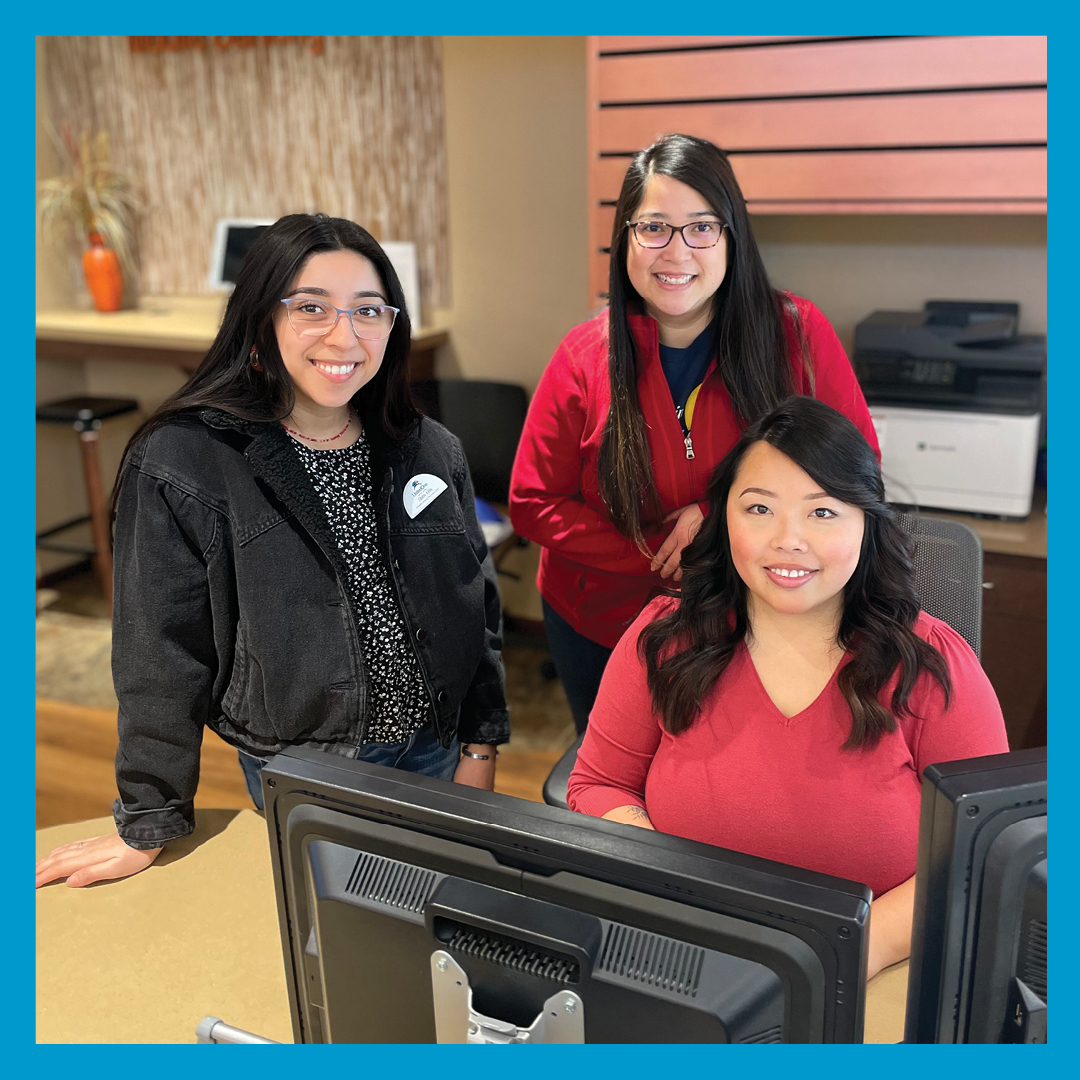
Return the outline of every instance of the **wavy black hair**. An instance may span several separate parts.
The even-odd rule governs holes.
[[[696,190],[726,227],[728,268],[713,298],[713,350],[734,409],[744,427],[797,391],[783,327],[783,309],[793,319],[802,354],[800,359],[813,393],[813,373],[795,303],[771,287],[752,230],[744,198],[726,154],[708,140],[681,134],[668,134],[635,156],[626,173],[616,207],[610,250],[608,340],[610,405],[598,457],[600,490],[615,527],[644,550],[643,525],[660,522],[661,514],[638,392],[639,360],[627,313],[642,302],[627,272],[628,220],[632,220],[643,200],[648,179],[654,175],[670,176]]]
[[[813,398],[793,396],[749,427],[735,447],[717,467],[708,485],[709,512],[694,540],[683,549],[681,602],[669,613],[645,627],[638,644],[654,706],[668,731],[675,735],[691,726],[699,714],[700,704],[726,669],[737,647],[750,630],[746,587],[732,561],[727,524],[727,499],[748,448],[763,440],[799,465],[830,497],[864,511],[864,530],[858,565],[843,589],[843,608],[836,641],[853,658],[839,671],[838,682],[853,717],[844,749],[873,748],[884,734],[896,730],[897,717],[909,713],[908,699],[922,670],[937,680],[949,702],[951,679],[943,656],[913,631],[920,609],[914,586],[911,538],[901,530],[884,498],[884,488],[876,456],[858,428],[842,414]],[[877,695],[899,668],[899,678],[887,709]]]
[[[294,406],[294,389],[278,348],[273,318],[297,274],[313,254],[349,249],[372,262],[384,288],[388,304],[401,310],[390,333],[379,371],[351,400],[366,426],[377,425],[390,440],[401,440],[420,418],[406,377],[411,338],[411,325],[401,284],[390,260],[375,239],[360,224],[320,213],[286,215],[264,230],[250,248],[238,272],[235,288],[226,306],[222,324],[208,352],[188,382],[162,404],[133,435],[123,455],[118,481],[134,449],[170,416],[185,409],[214,407],[253,422],[275,422],[286,418]],[[256,348],[260,371],[251,364],[252,347]]]

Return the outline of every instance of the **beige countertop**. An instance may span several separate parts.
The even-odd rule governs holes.
[[[39,310],[36,315],[36,337],[42,340],[190,351],[206,351],[218,331],[227,299],[225,295],[147,297],[140,298],[137,308],[115,312],[78,309]],[[446,326],[414,327],[412,337],[414,345],[437,345],[447,337]]]
[[[969,525],[979,534],[985,552],[1047,559],[1047,534],[1046,489],[1036,488],[1031,513],[1024,520],[1017,522],[988,518],[980,518],[969,514],[948,512],[931,509],[925,511],[927,516],[946,518]]]
[[[37,1043],[194,1043],[196,1027],[207,1014],[279,1042],[293,1041],[266,825],[256,811],[199,810],[195,833],[169,847],[149,869],[131,878],[75,890],[56,882],[37,891]],[[893,1043],[902,1041],[908,965],[906,961],[880,972],[867,986],[864,1042]],[[106,833],[114,828],[111,817],[39,830],[36,841],[38,859],[61,844]]]
[[[254,810],[199,810],[196,832],[170,845],[149,869],[131,878],[75,890],[56,882],[36,891],[37,1043],[194,1043],[197,1024],[208,1014],[276,1041],[293,1041],[266,825]],[[36,833],[39,859],[58,845],[113,831],[112,818],[46,828]]]

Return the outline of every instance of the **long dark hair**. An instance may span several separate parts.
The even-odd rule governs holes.
[[[737,417],[747,424],[796,391],[784,334],[781,307],[787,305],[802,344],[801,328],[792,302],[771,288],[751,227],[745,201],[725,153],[706,139],[670,133],[636,155],[626,174],[615,211],[610,260],[608,353],[610,405],[598,457],[600,491],[616,528],[644,550],[643,525],[659,522],[661,514],[638,392],[638,356],[628,317],[628,306],[642,302],[627,273],[628,222],[643,200],[648,177],[661,174],[683,182],[700,194],[727,229],[728,268],[713,300],[714,354]],[[808,357],[803,343],[803,364],[808,367]]]
[[[793,396],[751,426],[715,471],[708,488],[710,511],[694,540],[682,550],[682,600],[671,613],[646,626],[639,639],[639,652],[646,665],[649,690],[666,729],[674,735],[688,728],[699,714],[699,704],[718,681],[749,630],[746,587],[733,564],[727,526],[727,498],[748,448],[760,441],[768,442],[805,471],[829,496],[864,511],[864,533],[857,567],[845,586],[837,644],[854,656],[839,672],[838,684],[852,712],[852,725],[844,749],[872,748],[885,733],[896,730],[896,718],[908,712],[908,699],[923,669],[939,682],[948,704],[952,684],[943,656],[913,631],[920,608],[913,582],[910,538],[900,529],[885,499],[880,469],[872,449],[852,422],[837,411],[813,398]],[[899,667],[899,678],[888,710],[879,702],[877,694]]]
[[[168,418],[184,409],[215,407],[247,421],[274,422],[287,418],[294,405],[294,388],[279,352],[273,317],[298,272],[313,254],[348,249],[371,261],[383,285],[389,305],[400,308],[378,372],[351,400],[366,425],[377,425],[388,438],[400,440],[419,417],[407,380],[407,363],[411,339],[411,328],[402,287],[391,262],[375,239],[355,222],[318,213],[286,215],[262,232],[252,245],[242,263],[218,333],[205,358],[184,386],[165,401],[131,437],[121,464],[121,474],[134,449]],[[257,350],[259,370],[251,364],[253,346]]]

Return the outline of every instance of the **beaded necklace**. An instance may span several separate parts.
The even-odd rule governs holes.
[[[288,433],[304,440],[315,443],[325,443],[337,440],[347,431],[351,424],[352,420],[352,414],[350,410],[346,424],[338,433],[333,436],[326,438],[316,438],[307,436],[300,432],[291,428],[282,421],[282,425]]]

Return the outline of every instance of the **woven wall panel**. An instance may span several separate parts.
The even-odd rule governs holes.
[[[278,217],[285,213],[321,211],[359,221],[379,239],[416,241],[423,309],[450,303],[441,47],[435,37],[327,37],[320,55],[299,44],[132,53],[127,37],[56,37],[45,40],[45,64],[49,114],[53,124],[69,123],[73,131],[108,129],[116,161],[136,178],[146,207],[138,232],[143,294],[180,295],[206,293],[214,225],[218,217]]]

